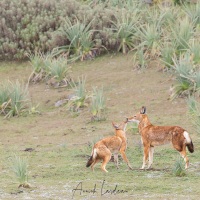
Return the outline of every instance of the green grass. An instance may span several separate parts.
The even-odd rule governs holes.
[[[66,53],[64,54],[69,54],[73,53],[74,55],[74,59],[77,60],[75,59],[85,60],[91,54],[93,49],[94,49],[94,43],[92,39],[92,35],[94,31],[95,30],[91,30],[91,27],[92,21],[88,24],[85,23],[87,22],[81,22],[77,19],[76,18],[76,22],[69,21],[71,20],[67,18],[64,23],[64,27],[61,31],[65,36],[68,41],[69,39],[70,44],[65,46],[59,47],[57,51],[55,49],[55,54],[60,55],[58,54]]]
[[[31,195],[30,191],[34,191],[35,195],[39,195],[42,192],[40,188],[45,188],[45,192],[51,188],[62,191],[60,193],[55,191],[52,193],[54,194],[68,198],[72,198],[72,190],[77,187],[78,183],[82,182],[82,189],[89,190],[93,189],[96,183],[96,192],[94,196],[96,198],[100,198],[101,194],[106,192],[106,190],[114,190],[116,186],[119,190],[128,191],[121,194],[105,194],[105,197],[114,198],[127,198],[132,196],[143,197],[148,196],[157,199],[164,195],[170,198],[177,197],[179,198],[183,195],[188,195],[188,191],[190,191],[191,198],[196,198],[199,194],[198,189],[198,169],[190,168],[184,177],[177,178],[172,172],[173,167],[178,154],[176,151],[169,147],[161,149],[157,147],[154,157],[154,164],[153,166],[154,170],[138,170],[142,163],[142,154],[137,148],[130,144],[127,150],[127,155],[134,169],[133,171],[129,170],[125,163],[120,158],[120,169],[117,170],[113,162],[109,162],[107,166],[109,173],[105,174],[100,169],[100,164],[97,164],[93,173],[90,169],[85,167],[87,160],[87,155],[90,155],[91,149],[86,146],[80,145],[76,147],[66,147],[49,145],[47,149],[43,148],[36,148],[36,152],[26,153],[20,153],[23,155],[29,155],[29,180],[33,187],[27,194]],[[17,185],[14,184],[3,191],[8,195],[9,192],[18,192]],[[75,193],[75,198],[87,198],[91,196],[90,194],[82,192],[81,195],[77,190]],[[3,186],[2,183],[7,184],[12,184],[11,180],[1,175],[3,181],[0,185]],[[195,158],[191,158],[193,164]],[[19,198],[23,194],[18,194]],[[15,150],[11,148],[10,151]],[[101,192],[102,187],[103,187],[103,191]]]
[[[28,163],[27,159],[16,155],[12,156],[9,160],[10,160],[11,170],[15,175],[16,178],[19,183],[19,187],[30,187],[28,183]]]
[[[18,116],[25,111],[28,106],[28,104],[30,100],[29,98],[28,85],[24,85],[17,80],[18,81],[14,82],[9,81],[5,82],[1,85],[0,86],[0,113],[4,115],[6,117],[4,118],[9,118],[13,116]]]
[[[137,22],[138,24],[138,18],[136,14],[134,17],[130,17],[129,14],[125,13],[121,12],[123,13],[117,15],[116,17],[117,19],[117,23],[113,22],[114,28],[115,36],[119,42],[119,44],[118,51],[122,51],[123,55],[124,54],[128,52],[128,50],[133,49],[135,45],[134,42],[136,30]]]
[[[97,89],[99,88],[93,88],[93,94],[90,107],[92,115],[92,118],[94,121],[105,120],[106,115],[105,117],[106,102],[104,94],[103,88]]]
[[[184,166],[184,162],[183,161],[181,157],[180,159],[180,155],[176,160],[174,165],[173,172],[174,175],[180,177],[187,175],[186,174]]]
[[[58,109],[51,105],[61,96],[71,93],[66,88],[62,90],[48,89],[43,84],[33,85],[29,86],[31,96],[34,100],[35,105],[40,102],[41,114],[16,117],[6,120],[0,117],[1,136],[0,147],[0,193],[1,199],[11,199],[15,198],[20,199],[71,199],[73,194],[72,191],[81,182],[84,190],[89,190],[93,189],[96,183],[96,194],[75,192],[75,199],[97,199],[102,198],[115,199],[162,199],[163,197],[167,199],[179,199],[186,197],[193,199],[197,199],[200,194],[199,189],[199,164],[200,142],[196,133],[191,131],[191,136],[194,142],[195,150],[194,154],[187,153],[191,164],[184,177],[176,177],[172,172],[176,158],[180,154],[169,145],[155,148],[153,170],[138,170],[142,166],[143,152],[140,136],[137,132],[137,128],[132,125],[128,127],[127,135],[128,141],[127,156],[133,168],[131,172],[124,161],[120,158],[119,171],[113,162],[109,162],[107,166],[108,174],[102,173],[100,167],[100,163],[96,165],[94,173],[85,166],[92,149],[91,145],[104,137],[109,136],[114,134],[111,121],[119,122],[134,112],[142,105],[147,105],[151,121],[156,123],[160,122],[167,125],[180,125],[191,130],[191,125],[185,114],[184,100],[176,99],[177,104],[166,100],[169,95],[165,92],[169,86],[167,81],[169,76],[160,72],[156,69],[146,69],[145,72],[132,72],[132,66],[129,66],[132,55],[129,57],[120,56],[112,57],[108,55],[92,62],[78,63],[74,66],[73,76],[78,77],[82,74],[87,74],[87,78],[86,87],[90,92],[95,84],[100,88],[103,82],[107,100],[106,105],[108,108],[108,119],[104,121],[90,123],[91,116],[87,107],[81,110],[80,114],[74,119],[64,108]],[[11,173],[9,162],[9,158],[14,152],[20,157],[28,157],[28,170],[30,189],[26,188],[18,188],[18,183],[15,178]],[[117,184],[117,189],[127,191],[121,194],[105,194],[101,198],[101,189],[104,182],[103,193],[107,190],[114,190]],[[21,76],[22,72],[26,72],[25,67],[16,72],[13,80]],[[9,68],[3,72],[5,77],[9,76],[14,74],[8,70],[13,68]],[[27,148],[33,148],[32,152],[23,151]],[[50,103],[45,102],[50,99]]]

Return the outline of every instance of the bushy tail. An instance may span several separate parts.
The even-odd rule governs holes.
[[[185,130],[183,134],[186,140],[186,145],[189,151],[192,153],[194,152],[194,146],[188,132],[186,131]]]
[[[86,165],[86,167],[89,167],[93,162],[93,157],[91,156],[88,161]]]
[[[89,167],[94,161],[94,160],[96,157],[97,156],[96,149],[93,149],[92,154],[89,159],[86,165],[86,167]]]
[[[188,148],[189,152],[193,153],[194,151],[194,146],[192,142],[192,141],[188,144],[186,144],[187,148]]]

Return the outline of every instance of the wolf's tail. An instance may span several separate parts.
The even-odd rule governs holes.
[[[189,152],[193,153],[194,151],[194,146],[192,141],[188,144],[186,144],[187,148],[188,148]]]
[[[86,165],[86,167],[88,167],[93,163],[95,158],[97,157],[97,153],[95,147],[92,152],[92,154],[89,159]]]
[[[186,140],[186,145],[189,151],[189,152],[193,153],[194,151],[194,146],[192,141],[190,137],[188,132],[184,131],[184,133],[183,133]]]

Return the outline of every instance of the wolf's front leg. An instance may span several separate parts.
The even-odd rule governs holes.
[[[142,169],[143,170],[147,164],[148,163],[149,151],[149,146],[144,146],[144,150],[143,163],[142,167],[139,169]]]

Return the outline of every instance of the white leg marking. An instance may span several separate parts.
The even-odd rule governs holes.
[[[114,161],[117,167],[117,170],[119,168],[118,165],[118,153],[115,153],[114,156]]]
[[[186,157],[187,156],[185,156],[180,153],[181,156],[184,160],[186,164],[185,165],[185,169],[189,168],[188,167],[188,163]]]
[[[148,170],[150,168],[153,163],[153,159],[154,147],[150,147],[149,155],[149,159]]]
[[[141,137],[141,144],[143,144],[143,139]]]
[[[144,169],[146,164],[145,157],[144,155],[143,160],[143,164],[141,168],[139,169]]]

